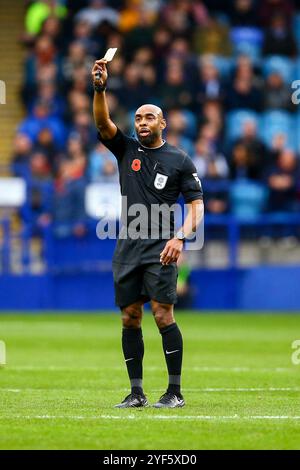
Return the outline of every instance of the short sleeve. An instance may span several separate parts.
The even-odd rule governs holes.
[[[98,131],[98,140],[103,143],[103,145],[109,149],[119,161],[122,160],[123,156],[124,156],[129,144],[131,139],[127,136],[118,128],[117,127],[117,132],[113,138],[111,139],[103,139]]]
[[[180,180],[180,189],[186,203],[199,199],[203,199],[203,194],[201,182],[197,174],[197,171],[194,164],[190,158],[187,154],[182,165]]]

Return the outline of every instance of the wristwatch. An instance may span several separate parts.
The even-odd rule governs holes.
[[[180,230],[176,233],[175,238],[184,242],[185,240],[185,235],[183,231],[181,230]]]

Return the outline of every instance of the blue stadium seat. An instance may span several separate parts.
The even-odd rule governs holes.
[[[242,133],[244,123],[249,120],[255,121],[259,129],[260,119],[257,113],[251,110],[243,109],[238,110],[232,111],[227,114],[227,140],[230,141],[234,140],[240,137]]]
[[[187,137],[194,139],[196,137],[197,129],[197,121],[194,113],[190,111],[185,109],[186,110],[182,110],[182,114],[183,114],[186,120],[187,124],[186,130],[184,131],[184,135]]]
[[[234,51],[235,55],[243,54],[247,55],[255,62],[259,60],[261,56],[261,52],[263,41],[263,33],[261,29],[253,27],[233,27],[230,34],[232,43],[234,47]]]
[[[129,118],[130,130],[128,133],[130,135],[135,133],[134,123],[135,121],[135,111],[129,111],[128,114]]]
[[[295,80],[299,80],[300,78],[300,57],[298,57],[295,61],[294,71],[293,72],[293,76],[291,78],[291,82],[293,82]],[[300,47],[300,44],[299,45]]]
[[[287,57],[276,55],[266,57],[263,63],[263,74],[266,78],[270,73],[274,72],[278,72],[283,78],[286,83],[290,84],[295,78],[295,62]]]
[[[278,110],[273,111],[268,111],[262,114],[261,131],[261,135],[266,145],[271,146],[273,138],[277,134],[283,133],[286,137],[287,141],[287,146],[292,149],[295,149],[296,145],[296,138],[294,118],[292,114],[284,111]]]
[[[267,202],[268,192],[265,186],[247,179],[240,179],[230,185],[230,199],[232,212],[239,220],[248,221],[254,219],[261,214],[264,210]]]
[[[218,70],[221,77],[225,79],[229,77],[233,67],[234,63],[234,61],[232,57],[227,57],[215,55],[214,57],[213,55],[213,61],[215,66]]]
[[[295,150],[300,154],[300,108],[298,113],[297,111],[297,113],[294,118],[295,140],[296,140]]]

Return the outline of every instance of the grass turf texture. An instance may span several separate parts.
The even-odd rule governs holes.
[[[112,407],[128,393],[128,381],[121,350],[119,314],[106,315],[73,314],[69,315],[0,315],[0,338],[6,342],[8,365],[0,370],[0,449],[237,449],[300,449],[300,443],[300,367],[291,363],[292,341],[300,338],[300,315],[251,315],[195,314],[181,312],[176,317],[184,338],[183,392],[187,403],[185,408],[163,411],[150,408],[139,410],[117,410]],[[144,362],[144,387],[151,404],[164,392],[167,380],[160,336],[150,315],[146,314],[143,323],[144,338],[146,351]]]

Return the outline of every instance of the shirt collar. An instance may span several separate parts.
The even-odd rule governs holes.
[[[154,149],[158,149],[162,147],[166,142],[167,141],[163,140],[163,143],[160,145],[156,147],[148,147],[144,145],[139,142],[139,144],[143,147],[147,149],[153,150]]]

